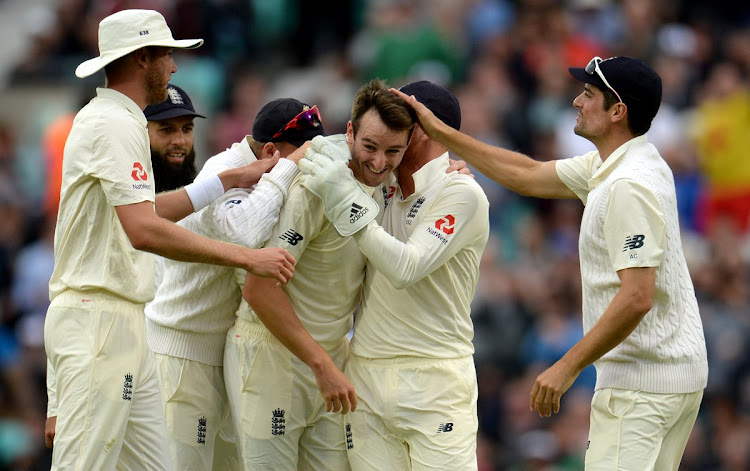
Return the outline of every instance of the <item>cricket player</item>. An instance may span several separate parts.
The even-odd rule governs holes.
[[[416,109],[422,127],[431,136],[460,155],[493,180],[520,194],[546,198],[579,198],[585,206],[580,229],[579,244],[583,297],[583,336],[562,358],[538,375],[530,389],[529,408],[545,418],[560,411],[562,398],[584,368],[593,363],[598,374],[591,406],[589,441],[584,464],[587,470],[677,470],[699,410],[708,375],[705,338],[699,310],[681,242],[674,179],[670,169],[646,136],[662,100],[662,81],[656,71],[640,59],[620,56],[604,59],[594,56],[585,67],[569,67],[569,72],[583,87],[572,103],[578,113],[573,132],[591,141],[597,149],[581,156],[541,162],[514,151],[488,145],[443,124],[418,102],[426,97],[401,95]]]
[[[241,267],[284,283],[292,276],[295,259],[281,249],[253,250],[200,237],[164,218],[175,220],[203,207],[222,194],[226,187],[245,186],[257,180],[265,169],[258,166],[243,168],[155,197],[144,108],[167,99],[167,84],[177,69],[172,56],[174,49],[200,47],[202,39],[174,40],[163,16],[152,10],[122,10],[103,19],[99,25],[99,56],[81,63],[75,74],[84,78],[104,68],[107,86],[97,89],[97,96],[77,114],[65,147],[61,196],[54,241],[55,266],[50,282],[51,303],[45,321],[45,350],[56,381],[57,424],[52,461],[54,470],[173,469],[166,441],[165,419],[151,353],[146,344],[144,306],[154,295],[154,253],[176,259]]]
[[[413,117],[401,99],[393,99],[382,81],[374,80],[360,88],[355,98],[346,134],[329,137],[354,150],[351,165],[342,171],[356,176],[361,198],[356,205],[333,209],[328,217],[320,199],[298,184],[293,185],[279,217],[279,221],[266,246],[283,247],[299,259],[293,280],[284,286],[249,274],[243,295],[253,310],[242,311],[227,336],[225,356],[225,377],[244,470],[349,470],[341,415],[329,412],[347,412],[356,407],[357,399],[351,384],[341,372],[348,355],[348,339],[364,276],[365,258],[349,235],[378,215],[380,208],[370,195],[383,200],[381,185],[400,162],[413,128]],[[337,213],[335,225],[327,219]]]
[[[234,324],[236,311],[241,301],[241,288],[234,280],[234,268],[198,263],[186,263],[159,258],[157,272],[160,278],[154,300],[145,307],[148,345],[154,353],[165,408],[170,450],[177,469],[202,471],[238,469],[238,456],[234,443],[223,372],[224,347],[228,329]],[[279,210],[298,171],[296,164],[305,149],[297,150],[306,141],[325,132],[317,109],[292,98],[272,100],[260,110],[253,125],[253,134],[225,151],[208,159],[198,179],[259,160],[278,160],[270,172],[264,175],[252,190],[234,189],[204,208],[182,220],[177,224],[204,236],[257,249],[267,240],[278,219]],[[294,127],[285,127],[291,120],[296,120]]]
[[[489,235],[489,204],[483,191],[473,178],[455,173],[445,173],[450,163],[447,148],[427,136],[417,125],[398,171],[397,180],[380,225],[374,220],[352,236],[367,259],[367,272],[351,345],[351,357],[344,371],[358,391],[359,407],[346,417],[346,439],[352,470],[413,469],[445,469],[476,470],[477,382],[473,359],[473,326],[470,316],[470,308],[479,274],[479,262]],[[346,152],[334,146],[322,147],[313,145],[299,165],[303,171],[302,184],[321,198],[325,208],[352,205],[357,186],[351,179],[337,179],[335,184],[330,183],[346,159]],[[461,114],[457,99],[446,88],[421,80],[402,87],[404,94],[417,96],[443,122],[455,129],[460,128]]]

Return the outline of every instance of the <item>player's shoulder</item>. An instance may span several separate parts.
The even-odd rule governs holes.
[[[449,174],[447,180],[447,185],[455,191],[465,192],[466,193],[471,194],[486,200],[486,195],[482,187],[477,182],[473,176],[457,173],[459,172],[454,172]]]

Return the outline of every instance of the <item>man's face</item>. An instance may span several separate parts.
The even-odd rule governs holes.
[[[166,100],[168,96],[167,91],[167,87],[173,73],[177,71],[176,65],[173,59],[173,48],[161,47],[149,48],[149,65],[146,71],[146,99],[148,105],[157,104]]]
[[[408,144],[409,130],[397,131],[392,130],[385,125],[376,110],[371,109],[362,116],[356,136],[354,135],[351,121],[347,126],[347,139],[352,144],[352,158],[350,165],[354,175],[360,182],[372,187],[379,186],[386,178],[400,163]]]
[[[594,141],[600,136],[606,134],[611,126],[611,110],[604,110],[604,95],[600,89],[589,84],[584,84],[584,91],[575,98],[573,102],[574,107],[579,111],[574,129],[575,134],[590,140]]]
[[[185,163],[186,157],[193,151],[194,143],[194,117],[190,116],[178,116],[180,117],[170,118],[164,120],[148,122],[148,130],[152,152],[157,155],[168,167],[178,171]]]

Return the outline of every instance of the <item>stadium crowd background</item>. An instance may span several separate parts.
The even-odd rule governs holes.
[[[680,470],[690,471],[747,471],[750,465],[750,127],[750,3],[728,0],[314,0],[0,0],[0,34],[5,45],[0,59],[0,470],[49,469],[50,452],[44,448],[43,431],[46,404],[43,326],[48,301],[47,283],[53,266],[52,240],[59,187],[59,163],[72,116],[104,80],[101,73],[88,80],[76,79],[72,71],[80,61],[96,55],[96,26],[103,17],[122,8],[152,8],[164,13],[176,38],[202,37],[206,45],[194,51],[175,53],[179,70],[172,82],[186,89],[204,120],[196,120],[198,162],[245,136],[259,107],[272,98],[289,96],[319,105],[328,132],[343,132],[354,93],[363,82],[377,76],[396,86],[422,77],[451,87],[460,100],[463,113],[462,130],[487,142],[516,149],[543,160],[583,154],[592,144],[572,134],[576,112],[570,103],[581,88],[567,73],[568,65],[583,66],[593,56],[631,55],[646,60],[662,75],[664,99],[649,136],[672,167],[677,185],[683,242],[699,300],[709,352],[709,386]],[[576,239],[583,207],[579,201],[541,201],[518,196],[476,174],[490,199],[491,238],[484,255],[473,311],[479,390],[480,434],[478,452],[481,471],[581,470],[587,441],[589,404],[594,382],[594,369],[589,367],[563,399],[560,415],[543,421],[528,410],[528,395],[535,376],[558,358],[581,337],[580,284]]]

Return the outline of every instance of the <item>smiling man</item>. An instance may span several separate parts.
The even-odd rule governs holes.
[[[276,226],[266,246],[284,248],[298,258],[294,280],[283,286],[248,274],[243,295],[253,309],[240,309],[237,320],[227,336],[224,364],[225,379],[244,470],[349,470],[343,423],[340,416],[329,411],[346,413],[356,407],[357,399],[352,385],[342,372],[349,351],[347,335],[353,325],[353,314],[359,303],[366,261],[355,241],[348,235],[353,228],[366,224],[381,211],[385,194],[381,186],[400,162],[407,148],[414,124],[413,114],[403,100],[391,94],[383,81],[374,80],[361,87],[355,98],[346,135],[313,138],[313,143],[322,141],[353,155],[350,167],[343,166],[342,172],[357,178],[364,198],[339,209],[337,223],[328,222],[331,208],[325,208],[319,198],[297,182],[292,185]]]
[[[178,189],[192,182],[197,174],[195,166],[194,133],[194,117],[206,118],[196,112],[190,98],[182,88],[170,84],[167,89],[167,99],[161,103],[148,106],[144,111],[147,120],[156,193]]]

